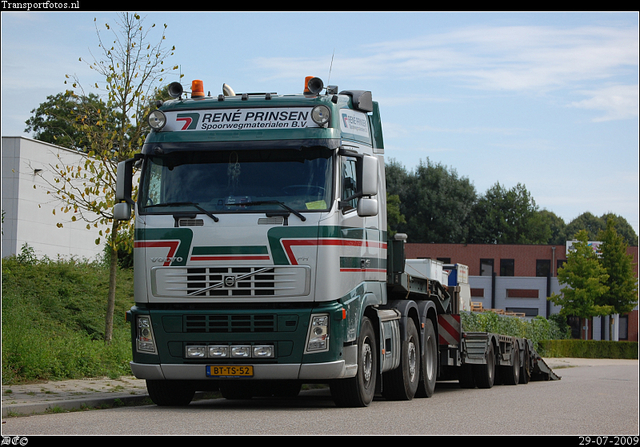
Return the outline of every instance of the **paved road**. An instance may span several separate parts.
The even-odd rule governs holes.
[[[3,435],[90,435],[99,434],[122,435],[164,434],[185,435],[396,435],[404,434],[461,435],[477,434],[498,435],[540,434],[548,435],[638,435],[638,361],[587,363],[583,366],[554,369],[563,378],[559,381],[537,382],[515,386],[496,386],[488,390],[463,390],[454,382],[438,383],[435,395],[429,399],[417,399],[407,402],[391,402],[376,399],[367,409],[337,409],[325,390],[304,391],[296,400],[253,399],[249,401],[231,401],[216,399],[195,401],[189,407],[180,409],[151,406],[128,407],[105,410],[6,418],[2,427]]]

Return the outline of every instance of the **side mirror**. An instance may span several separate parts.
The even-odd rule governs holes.
[[[358,216],[363,217],[372,217],[378,215],[378,202],[376,198],[363,197],[359,199],[357,207],[357,212]]]
[[[113,208],[113,218],[116,220],[131,220],[131,215],[132,209],[130,204],[126,202],[121,202],[115,204]]]
[[[123,161],[118,164],[117,170],[116,187],[115,198],[117,202],[124,201],[131,203],[132,201],[131,197],[132,189],[133,164],[136,160],[135,158]]]
[[[378,158],[371,156],[364,156],[362,160],[362,187],[361,191],[363,196],[373,196],[377,195],[378,181]]]

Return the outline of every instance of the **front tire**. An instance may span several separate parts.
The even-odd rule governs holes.
[[[195,389],[188,381],[174,380],[146,380],[146,384],[149,395],[152,401],[159,406],[185,406],[189,404],[195,395]]]
[[[355,377],[347,379],[342,379],[333,381],[330,386],[332,398],[337,406],[342,407],[365,407],[369,405],[373,399],[375,392],[378,368],[377,345],[372,323],[369,318],[363,317],[361,325],[360,334],[358,338],[358,369]]]

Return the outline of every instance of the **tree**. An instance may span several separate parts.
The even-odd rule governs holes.
[[[548,227],[550,231],[550,235],[546,243],[554,245],[564,245],[566,242],[566,224],[562,218],[558,216],[553,212],[552,212],[545,209],[538,211],[538,213],[543,225]]]
[[[626,219],[621,216],[616,215],[612,213],[606,213],[598,217],[589,212],[585,212],[577,217],[568,224],[566,228],[567,234],[574,234],[581,229],[585,229],[588,233],[589,240],[597,240],[601,232],[605,230],[609,219],[613,219],[616,226],[616,230],[624,239],[629,246],[638,246],[638,236],[633,228]]]
[[[610,306],[613,310],[612,314],[626,314],[632,311],[638,301],[637,298],[638,294],[637,281],[634,274],[632,260],[632,256],[627,254],[627,244],[622,236],[617,233],[614,217],[609,217],[605,230],[600,232],[598,240],[602,242],[599,247],[600,251],[600,261],[608,275],[606,283],[609,289],[600,296],[596,303],[605,306]]]
[[[468,218],[476,198],[475,189],[468,179],[464,177],[460,178],[455,170],[433,162],[427,158],[426,163],[421,160],[418,167],[410,174],[400,165],[392,160],[387,166],[387,189],[390,195],[399,195],[401,203],[400,212],[406,216],[407,223],[398,225],[398,230],[409,234],[413,242],[461,243],[465,241],[468,231]]]
[[[398,195],[390,195],[387,191],[387,226],[388,236],[391,237],[397,233],[397,226],[406,222],[405,216],[400,212],[400,199]]]
[[[105,111],[107,115],[112,112],[98,95],[91,93],[87,96],[78,96],[68,89],[67,91],[48,96],[46,101],[40,104],[38,108],[31,110],[32,116],[26,120],[25,132],[32,132],[35,139],[71,149],[81,150],[86,152],[89,145],[86,135],[76,125],[78,117],[83,117],[89,125],[95,125],[99,120],[96,111]],[[111,124],[115,129],[115,123]]]
[[[600,304],[600,297],[607,292],[609,288],[606,284],[609,277],[605,269],[601,264],[595,252],[588,244],[588,234],[586,230],[580,230],[575,237],[578,242],[573,245],[573,249],[567,256],[567,262],[558,271],[557,275],[560,284],[567,285],[561,289],[561,295],[555,293],[548,299],[555,304],[562,306],[560,313],[566,316],[573,316],[587,319],[597,316],[603,316],[613,314],[613,306]]]
[[[497,182],[478,200],[473,209],[472,225],[470,229],[469,242],[474,243],[505,244],[531,244],[546,243],[551,235],[550,228],[538,213],[538,208],[534,200],[524,185],[518,183],[515,187],[508,189]]]
[[[121,229],[121,223],[113,218],[112,211],[114,203],[117,164],[140,150],[147,129],[141,122],[149,111],[151,95],[157,92],[156,86],[171,69],[163,67],[165,60],[173,54],[174,48],[164,49],[165,34],[163,29],[159,41],[153,45],[148,42],[149,33],[154,26],[145,30],[144,21],[138,14],[121,13],[117,22],[118,30],[113,30],[109,24],[105,24],[105,28],[113,33],[113,45],[105,45],[97,25],[96,29],[101,57],[87,64],[105,78],[104,87],[106,91],[106,108],[87,101],[77,101],[86,106],[78,111],[74,126],[76,131],[84,135],[87,141],[87,152],[83,166],[66,166],[59,164],[52,168],[57,176],[50,192],[64,203],[63,212],[75,211],[72,220],[77,220],[76,214],[88,222],[87,228],[97,227],[97,223],[112,225],[105,233],[100,232],[95,244],[100,244],[101,237],[106,237],[110,248],[110,277],[105,320],[105,341],[109,342],[112,337],[115,290],[118,256],[118,233]],[[77,76],[66,75],[67,79],[73,79],[71,86],[82,94],[73,93],[74,98],[87,97]],[[132,220],[123,224],[125,231],[131,231]],[[97,82],[94,87],[100,88]]]
[[[606,213],[599,218],[604,222],[605,230],[609,220],[612,219],[615,226],[615,230],[624,240],[628,246],[638,246],[638,236],[633,228],[624,217],[616,215],[612,213]]]

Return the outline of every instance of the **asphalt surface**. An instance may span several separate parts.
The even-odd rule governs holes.
[[[53,381],[15,385],[2,385],[2,418],[54,412],[110,407],[121,405],[148,405],[152,403],[148,397],[145,381],[131,376],[125,376],[118,379],[96,378],[75,380]],[[544,358],[545,362],[555,373],[561,377],[563,368],[596,366],[601,365],[634,364],[638,366],[638,360],[598,359],[570,358]]]

